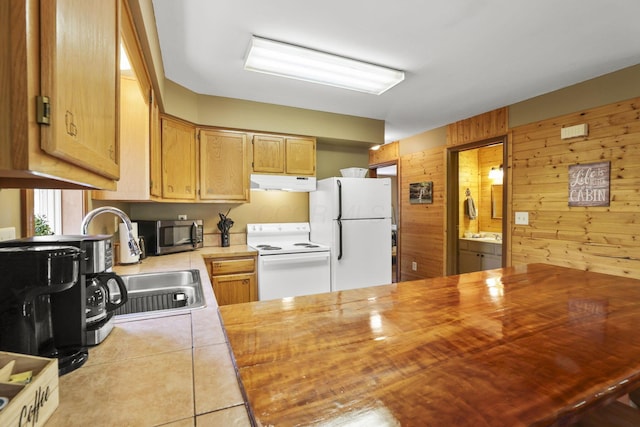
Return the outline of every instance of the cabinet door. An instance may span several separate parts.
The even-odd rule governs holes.
[[[162,118],[162,177],[163,197],[169,199],[181,199],[194,200],[196,195],[196,152],[195,131],[194,127],[185,123],[166,118]]]
[[[41,35],[42,95],[49,97],[50,105],[49,125],[42,126],[41,148],[49,154],[108,178],[118,179],[120,174],[117,109],[118,96],[119,16],[119,1],[109,0],[77,1],[73,0],[51,0],[41,2]]]
[[[256,301],[257,299],[257,292],[255,274],[237,274],[239,275],[214,276],[211,278],[213,289],[218,305],[223,305]]]
[[[149,200],[149,113],[148,96],[144,96],[144,92],[135,78],[123,76],[120,83],[120,139],[122,146],[121,167],[122,165],[121,177],[117,184],[117,191],[93,191],[93,198],[104,200]]]
[[[315,139],[297,138],[286,138],[285,142],[286,150],[286,157],[285,161],[287,174],[302,175],[315,175],[316,158]]]
[[[485,254],[483,254],[481,258],[482,262],[481,268],[482,270],[486,270],[500,268],[502,267],[502,257],[500,256]]]
[[[162,157],[161,134],[161,124],[159,106],[154,92],[152,90],[150,110],[150,136],[149,140],[150,146],[150,195],[156,197],[162,197]]]
[[[459,265],[459,274],[482,270],[481,269],[481,254],[477,252],[462,250],[460,250],[458,259]]]
[[[249,198],[249,176],[247,164],[247,147],[246,134],[233,132],[213,130],[200,130],[199,134],[200,146],[200,199],[224,202],[247,202]]]
[[[257,173],[284,173],[285,169],[284,165],[285,161],[284,138],[275,136],[259,135],[253,136],[253,171]]]
[[[398,146],[398,142],[391,142],[393,143],[384,144],[380,146],[377,150],[369,150],[369,165],[374,165],[383,163],[387,163],[398,160],[399,156]]]

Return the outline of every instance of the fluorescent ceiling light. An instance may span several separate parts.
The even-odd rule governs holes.
[[[352,90],[379,95],[404,80],[404,72],[318,51],[254,36],[253,35],[250,48],[246,58],[244,68],[248,70],[337,87]]]

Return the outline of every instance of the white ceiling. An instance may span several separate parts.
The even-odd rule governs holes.
[[[320,1],[284,0],[153,0],[166,78],[199,93],[386,120],[385,141],[393,141],[602,75],[640,62],[640,0],[326,0]],[[406,80],[380,96],[365,94],[243,70],[243,62],[252,34],[395,68],[406,71]]]

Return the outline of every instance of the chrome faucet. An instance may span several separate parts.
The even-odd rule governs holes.
[[[128,216],[121,210],[114,207],[106,206],[97,208],[89,212],[83,219],[81,225],[81,235],[88,235],[88,226],[94,217],[102,213],[113,213],[121,219],[127,228],[128,236],[128,244],[131,255],[141,255],[141,250],[133,234],[133,226]]]

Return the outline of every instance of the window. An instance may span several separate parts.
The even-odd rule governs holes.
[[[34,189],[33,194],[33,209],[34,221],[39,218],[48,224],[53,234],[62,234],[62,223],[61,190]],[[38,225],[36,221],[36,228]]]
[[[72,190],[26,189],[21,192],[22,220],[22,237],[28,237],[36,235],[36,216],[44,217],[52,233],[57,234],[79,234],[82,220],[88,209],[88,192],[83,190]]]

